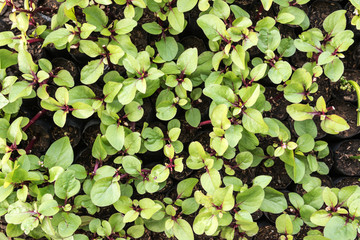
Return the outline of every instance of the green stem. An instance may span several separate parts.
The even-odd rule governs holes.
[[[358,105],[357,108],[357,126],[360,126],[360,87],[357,82],[356,82],[352,80],[347,81],[350,83],[355,90],[356,92]]]

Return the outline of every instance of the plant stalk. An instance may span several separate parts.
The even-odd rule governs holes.
[[[43,109],[37,113],[29,122],[22,130],[25,131],[34,123],[48,110],[45,109]]]
[[[356,109],[357,113],[357,126],[360,126],[360,87],[357,82],[353,81],[354,80],[349,80],[348,83],[351,84],[354,89],[355,89],[357,97],[357,111]]]

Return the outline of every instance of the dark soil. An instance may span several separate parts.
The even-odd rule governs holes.
[[[270,111],[266,112],[264,112],[264,117],[274,117],[280,120],[284,120],[288,115],[286,111],[286,106],[290,104],[283,96],[283,92],[280,92],[275,89],[277,88],[267,87],[264,94],[266,98],[267,101],[269,101],[272,107]]]
[[[339,87],[341,87],[341,81],[337,81],[339,82],[332,82],[331,84],[332,92],[333,96],[337,98],[345,101],[354,102],[357,100],[356,93],[352,88],[345,90],[343,90]],[[352,80],[358,83],[359,85],[360,81],[360,72],[359,70],[351,69],[347,69],[345,70],[344,71],[343,78],[347,80]]]
[[[285,164],[279,159],[275,159],[275,164],[271,167],[265,167],[264,164],[260,164],[256,169],[256,175],[254,176],[264,175],[268,175],[272,177],[272,180],[269,186],[279,190],[284,189],[286,189],[292,181],[290,177],[288,175],[285,169]]]
[[[335,165],[334,163],[334,168],[340,173],[347,176],[360,176],[360,161],[357,159],[350,158],[353,156],[357,156],[359,155],[360,141],[359,139],[354,139],[350,140],[347,140],[342,142],[339,147],[335,150],[334,155]]]
[[[269,225],[267,226],[260,227],[259,232],[254,236],[254,240],[278,240],[280,236],[280,235],[277,231],[275,227],[276,226]]]

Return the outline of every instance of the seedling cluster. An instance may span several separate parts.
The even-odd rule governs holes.
[[[256,239],[260,227],[255,214],[273,214],[279,239],[332,240],[360,238],[360,187],[355,185],[340,188],[323,186],[319,176],[327,176],[332,168],[328,160],[331,156],[328,140],[351,128],[319,89],[322,83],[348,84],[343,80],[345,54],[354,42],[354,32],[347,29],[348,22],[360,29],[360,0],[349,0],[356,10],[352,19],[347,20],[346,10],[337,10],[328,15],[320,28],[313,28],[305,9],[311,0],[270,0],[252,1],[218,0],[76,0],[41,1],[26,0],[20,5],[16,0],[0,0],[0,12],[8,13],[9,28],[0,32],[0,221],[7,229],[0,233],[0,240],[10,237],[40,239],[131,239],[171,237],[181,240],[201,239],[210,236],[226,239]],[[32,127],[42,119],[48,119],[44,124],[61,129],[75,122],[83,129],[79,134],[92,136],[77,145],[68,131],[60,138],[53,137],[44,150],[36,150],[35,145],[41,140]],[[280,167],[299,192],[274,188],[274,175],[258,174],[256,169]],[[280,98],[286,102],[287,120],[276,118],[275,104]],[[78,69],[70,69],[68,64],[58,65],[54,60],[58,55],[75,62]],[[194,35],[192,42],[199,40],[205,45],[193,46],[180,42],[184,36]],[[306,61],[298,67],[290,60],[297,54],[303,54]],[[83,126],[94,120],[99,131],[91,135],[89,128]],[[360,89],[355,81],[347,79],[359,95]],[[278,93],[270,99],[266,92],[271,88]],[[51,2],[51,7],[41,6],[40,2]],[[90,151],[84,162],[83,149]],[[144,46],[139,44],[144,38],[149,43]],[[329,137],[321,139],[320,132]],[[249,14],[255,8],[255,14]]]

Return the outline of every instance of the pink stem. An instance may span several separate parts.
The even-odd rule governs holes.
[[[34,135],[28,144],[25,149],[26,154],[29,154],[31,151],[33,147],[35,142],[36,142],[37,138],[36,135],[35,137]]]
[[[199,127],[206,125],[210,125],[211,124],[211,120],[205,120],[207,121],[200,122]]]
[[[22,130],[25,131],[34,123],[48,110],[45,109],[43,109],[37,113],[29,122]]]

